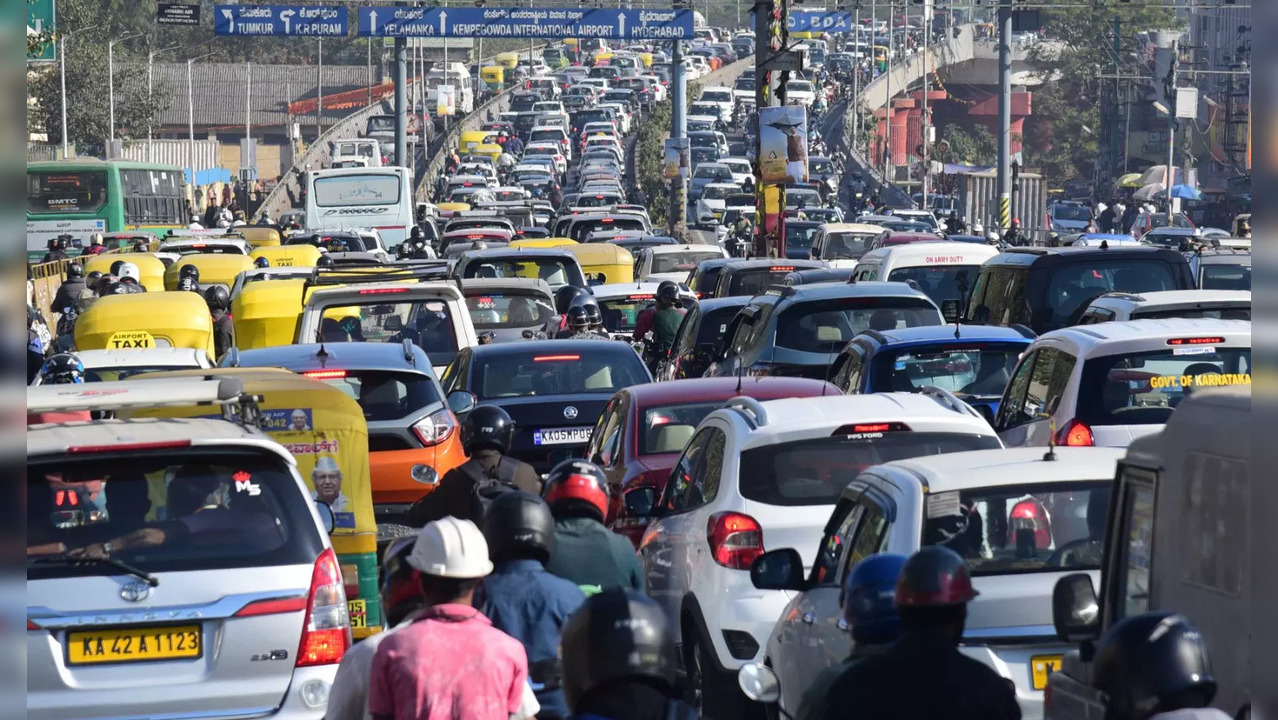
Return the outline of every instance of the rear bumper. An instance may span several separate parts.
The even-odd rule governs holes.
[[[437,447],[402,450],[378,451],[369,454],[373,502],[376,510],[379,506],[410,504],[433,490],[435,486],[418,483],[412,479],[411,470],[414,465],[425,465],[434,469],[438,478],[442,478],[447,472],[465,462],[467,457],[462,449],[459,437],[455,434]]]

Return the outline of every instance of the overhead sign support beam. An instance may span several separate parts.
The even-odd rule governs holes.
[[[359,35],[365,37],[441,37],[558,39],[575,38],[674,40],[694,38],[694,16],[692,11],[679,9],[663,10],[528,8],[386,7],[359,7]]]

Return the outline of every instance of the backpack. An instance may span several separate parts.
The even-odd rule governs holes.
[[[469,461],[458,467],[474,482],[471,492],[471,518],[477,525],[481,522],[488,508],[496,498],[506,493],[518,491],[514,481],[520,462],[504,455],[491,473],[485,471],[478,461]]]

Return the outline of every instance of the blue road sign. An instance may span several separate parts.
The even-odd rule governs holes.
[[[348,35],[348,15],[346,7],[329,6],[273,5],[228,5],[220,4],[214,6],[214,29],[216,35],[245,36],[295,36],[318,37],[344,37]]]
[[[652,39],[685,39],[693,37],[693,12],[688,10],[635,10],[547,8],[454,8],[394,7],[359,7],[359,36],[381,37],[553,38]]]
[[[787,29],[792,32],[846,32],[850,30],[853,22],[852,14],[848,12],[802,11],[791,11],[787,19]]]

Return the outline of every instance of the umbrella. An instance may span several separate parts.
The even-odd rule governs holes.
[[[1119,178],[1116,185],[1121,188],[1138,188],[1142,186],[1140,173],[1130,173]]]
[[[1154,199],[1157,195],[1165,190],[1165,186],[1160,183],[1151,183],[1142,187],[1132,194],[1132,199],[1138,201],[1148,201]]]
[[[1166,165],[1154,165],[1143,172],[1140,176],[1140,185],[1144,186],[1156,183],[1166,183]],[[1173,173],[1172,184],[1176,184],[1177,180],[1182,179],[1182,174],[1179,168],[1173,167]]]
[[[1168,194],[1171,198],[1177,198],[1187,200],[1201,200],[1202,194],[1198,189],[1188,185],[1182,184],[1178,184],[1171,187]]]

